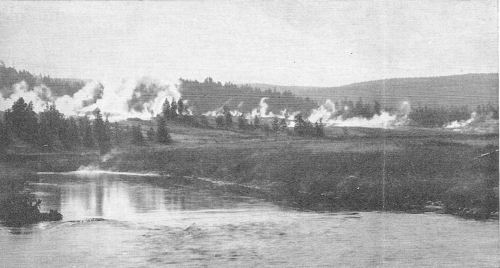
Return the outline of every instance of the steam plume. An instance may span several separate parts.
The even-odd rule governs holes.
[[[102,83],[95,81],[89,82],[82,88],[71,96],[65,95],[57,98],[53,96],[51,90],[47,87],[43,85],[34,87],[31,91],[25,81],[13,85],[11,94],[7,98],[1,97],[0,110],[5,110],[11,107],[13,103],[21,97],[27,102],[33,102],[33,107],[35,112],[43,111],[48,104],[54,104],[64,115],[69,116],[90,114],[98,107],[112,121],[122,120],[128,118],[135,117],[143,119],[148,119],[161,113],[163,104],[166,99],[170,101],[180,99],[181,95],[176,86],[172,83],[144,77],[138,80],[128,79],[117,82],[106,82]]]
[[[24,81],[17,83],[12,86],[12,94],[8,97],[4,98],[3,96],[0,96],[0,110],[6,110],[12,107],[13,103],[22,97],[26,103],[33,102],[33,110],[36,112],[41,112],[46,108],[47,104],[53,101],[52,93],[50,89],[44,85],[34,86],[33,90],[29,90],[27,83]]]

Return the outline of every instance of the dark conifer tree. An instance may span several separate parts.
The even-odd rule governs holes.
[[[305,122],[303,119],[301,114],[297,114],[295,117],[295,121],[294,132],[299,135],[304,135],[305,133]]]
[[[287,119],[283,118],[281,119],[279,124],[280,128],[281,131],[285,131],[287,129],[287,125],[286,120]]]
[[[81,139],[79,133],[78,126],[76,120],[72,117],[68,119],[68,137],[69,143],[70,143],[72,148],[76,148],[80,146],[81,144]]]
[[[23,98],[19,98],[13,105],[12,108],[7,110],[5,115],[6,123],[12,127],[12,133],[16,136],[27,142],[36,143],[37,134],[38,130],[38,122],[36,113],[33,110],[33,103],[26,104]]]
[[[102,118],[102,116],[99,109],[95,109],[94,114],[95,118],[93,124],[94,136],[100,151],[101,155],[105,154],[110,151],[111,147],[110,138],[106,129],[106,126]]]
[[[165,119],[161,117],[159,117],[157,123],[157,127],[156,138],[157,142],[164,144],[170,143],[171,142],[171,138],[166,125]]]
[[[177,108],[177,103],[174,98],[171,103],[170,113],[170,117],[173,118],[177,117],[177,112],[178,106]]]
[[[232,119],[232,115],[228,106],[224,106],[223,109],[225,121],[225,124],[226,128],[231,128],[233,123]]]
[[[114,144],[121,144],[122,142],[122,130],[116,121],[112,125],[112,139]]]
[[[322,119],[320,119],[320,121],[315,123],[315,135],[318,137],[323,137],[325,136],[324,131],[323,122],[322,124]]]
[[[10,131],[10,127],[5,123],[0,122],[0,152],[4,152],[11,143],[12,141],[12,139]]]
[[[63,145],[63,141],[66,137],[66,131],[64,123],[64,118],[62,114],[56,109],[54,105],[50,105],[47,109],[39,114],[38,144],[44,148],[51,150],[59,148]]]
[[[278,117],[274,117],[272,123],[272,129],[275,133],[279,132],[280,128],[279,122],[279,118]]]
[[[220,128],[224,127],[224,116],[222,115],[218,115],[215,119],[217,127]]]
[[[84,147],[89,148],[93,148],[95,145],[95,143],[92,131],[92,127],[89,118],[87,116],[80,118],[80,126],[79,124],[80,131],[82,138],[82,143]]]
[[[167,98],[166,98],[163,104],[162,109],[163,113],[163,117],[166,119],[170,118],[170,111],[171,109],[170,104]]]
[[[154,141],[155,139],[155,132],[153,128],[154,127],[150,127],[148,131],[146,133],[148,140],[149,141]]]
[[[248,124],[246,119],[244,115],[245,114],[241,114],[238,118],[238,125],[239,129],[242,129],[243,130],[248,128]]]
[[[132,127],[132,143],[135,145],[144,145],[144,138],[142,132],[141,126],[139,125]]]
[[[381,106],[379,102],[378,101],[374,101],[374,114],[379,115],[381,114]]]
[[[178,108],[177,110],[179,115],[183,115],[185,107],[184,108],[184,103],[182,99],[180,98],[178,101]]]
[[[256,116],[255,115],[253,124],[254,128],[260,128],[260,120],[258,116]]]

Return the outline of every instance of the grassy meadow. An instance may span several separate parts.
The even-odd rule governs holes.
[[[237,190],[247,194],[257,194],[272,200],[304,209],[323,210],[382,210],[422,212],[431,204],[439,211],[478,219],[498,216],[498,152],[481,157],[480,155],[498,150],[498,135],[469,135],[446,131],[411,128],[392,130],[355,128],[341,129],[326,129],[326,138],[311,138],[292,136],[285,133],[271,134],[258,130],[244,131],[189,127],[181,124],[171,123],[169,128],[173,143],[165,145],[147,141],[145,145],[139,146],[124,142],[114,148],[109,155],[99,156],[97,151],[41,153],[11,151],[2,161],[2,165],[33,171],[71,171],[83,166],[96,165],[103,169],[122,171],[140,171],[155,172],[171,175],[157,180],[187,177],[201,177],[243,186]],[[148,129],[149,122],[142,121],[143,130]],[[130,125],[138,122],[121,122]],[[260,189],[253,192],[247,189]]]
[[[266,135],[261,132],[242,132],[208,129],[201,129],[172,125],[171,132],[174,143],[169,145],[124,146],[118,149],[108,161],[101,163],[101,168],[136,171],[154,171],[175,176],[198,176],[259,188],[266,192],[269,198],[306,209],[325,210],[380,210],[384,209],[391,210],[422,212],[428,204],[438,204],[444,212],[475,218],[488,218],[498,212],[498,153],[480,157],[484,153],[492,152],[498,149],[498,135],[468,135],[446,131],[441,132],[422,129],[394,130],[350,128],[349,135],[331,135],[324,139],[296,137],[279,134]]]

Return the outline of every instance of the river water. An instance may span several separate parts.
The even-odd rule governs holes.
[[[47,222],[19,228],[0,227],[0,267],[201,267],[251,267],[260,266],[292,267],[314,266],[391,267],[500,267],[498,221],[481,221],[467,220],[447,215],[368,212],[352,213],[322,213],[301,211],[279,206],[262,200],[240,196],[222,191],[197,187],[177,181],[159,186],[146,177],[108,174],[90,176],[78,175],[45,174],[40,176],[40,181],[28,185],[38,198],[43,199],[41,210],[58,209],[65,218],[60,222]],[[168,182],[169,178],[159,178]]]

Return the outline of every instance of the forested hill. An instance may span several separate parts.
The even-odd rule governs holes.
[[[337,87],[304,87],[282,86],[263,84],[254,84],[250,85],[265,89],[276,88],[279,92],[290,91],[297,95],[310,97],[312,99],[321,101],[325,99],[338,100],[346,99],[355,100],[362,98],[367,101],[372,101],[376,100],[390,107],[398,107],[402,101],[409,101],[414,106],[427,106],[431,107],[452,105],[457,106],[467,105],[473,107],[480,105],[491,104],[498,105],[498,85],[499,81],[497,73],[488,73],[486,74],[472,74],[432,77],[410,78],[397,78],[364,82]]]
[[[188,106],[196,112],[201,113],[217,109],[225,105],[232,109],[237,109],[242,112],[249,112],[259,106],[259,103],[262,98],[267,98],[265,102],[269,105],[268,111],[276,114],[285,108],[289,111],[301,111],[306,112],[317,107],[317,102],[307,98],[298,97],[289,91],[280,92],[276,90],[268,89],[262,90],[257,87],[241,86],[230,83],[215,82],[210,78],[206,78],[202,83],[195,80],[190,80],[180,79],[180,88],[183,98],[188,100]]]
[[[0,61],[0,92],[4,97],[10,95],[12,90],[12,86],[20,82],[25,81],[30,89],[32,89],[36,86],[43,84],[51,89],[51,91],[55,96],[72,95],[81,88],[85,85],[85,81],[77,79],[72,79],[52,78],[49,76],[36,75],[24,70],[19,71],[12,67],[6,67]]]

